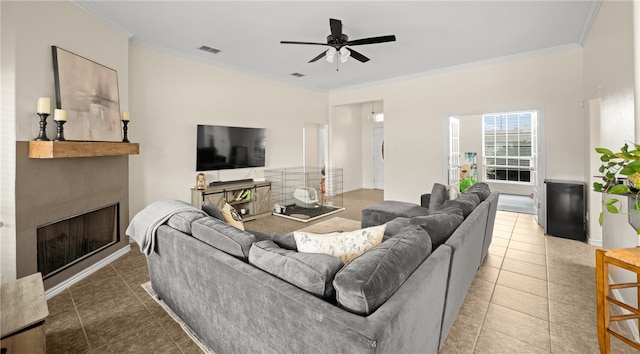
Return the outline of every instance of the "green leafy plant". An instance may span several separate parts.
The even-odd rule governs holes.
[[[600,154],[600,159],[602,164],[599,168],[599,172],[604,174],[603,179],[604,183],[600,182],[594,182],[593,187],[595,191],[602,192],[602,210],[599,217],[599,222],[602,226],[604,218],[604,213],[607,212],[614,214],[619,214],[621,209],[622,204],[618,198],[613,197],[606,200],[605,194],[635,196],[635,202],[633,206],[633,210],[640,211],[640,205],[639,197],[640,191],[635,187],[640,187],[640,145],[634,143],[631,148],[626,142],[617,153],[605,148],[595,148],[596,152]],[[631,186],[618,183],[617,175],[627,176],[630,182]],[[636,233],[640,234],[640,228],[638,228]]]

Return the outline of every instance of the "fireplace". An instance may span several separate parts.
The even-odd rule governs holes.
[[[44,286],[46,291],[53,293],[81,279],[130,249],[129,240],[125,233],[129,220],[129,156],[111,156],[39,159],[29,158],[29,141],[17,141],[16,146],[16,277],[20,278],[41,271],[48,274],[44,277]],[[112,231],[96,237],[98,242],[83,242],[87,255],[77,256],[75,248],[67,249],[66,239],[78,238],[76,229],[85,224],[71,218],[93,212],[105,207],[111,207],[110,211],[99,212],[111,215],[111,221],[104,222],[104,226],[95,227],[93,221],[88,222],[88,229],[97,228],[105,231],[112,227]],[[50,231],[40,231],[40,233],[50,233],[49,240],[43,244],[38,240],[39,227],[52,225],[55,221],[63,221],[69,224],[69,231],[56,229],[63,226],[56,226]],[[38,248],[44,248],[50,260],[46,260],[39,255]],[[51,255],[49,251],[60,248],[57,256]]]
[[[119,203],[115,203],[97,209],[42,225],[37,227],[37,268],[42,274],[45,279],[96,253],[120,240],[119,223]]]

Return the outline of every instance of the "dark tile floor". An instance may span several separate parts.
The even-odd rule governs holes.
[[[499,211],[490,252],[478,273],[447,339],[439,353],[599,353],[596,326],[594,247],[577,241],[545,236],[532,215]],[[145,259],[134,243],[129,253],[47,301],[51,312],[46,322],[47,350],[48,354],[65,353],[202,353],[181,328],[139,285],[149,280]],[[361,209],[382,199],[382,191],[361,190],[345,193],[344,204],[347,210],[333,215],[359,220]],[[295,230],[309,225],[272,216],[246,223],[247,228],[267,232]],[[613,338],[614,353],[636,353]]]

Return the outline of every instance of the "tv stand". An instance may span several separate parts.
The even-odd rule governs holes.
[[[244,221],[249,221],[264,216],[270,215],[272,211],[271,194],[271,182],[257,182],[250,179],[242,179],[244,180],[223,181],[210,183],[208,188],[201,190],[194,188],[191,189],[191,204],[199,208],[206,200],[222,209],[226,203],[234,207],[242,217]]]
[[[209,182],[209,187],[213,187],[223,185],[233,184],[242,183],[246,183],[253,182],[253,180],[251,179],[241,179],[243,180],[239,180],[219,181],[214,181],[210,183]]]

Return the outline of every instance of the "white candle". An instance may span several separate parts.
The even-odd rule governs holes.
[[[50,98],[46,97],[42,97],[37,100],[37,113],[42,114],[50,114]]]
[[[130,119],[130,113],[128,111],[124,111],[121,113],[122,121],[129,121]]]
[[[57,121],[66,121],[67,119],[67,112],[64,110],[59,109],[55,109],[54,114],[54,120]]]

